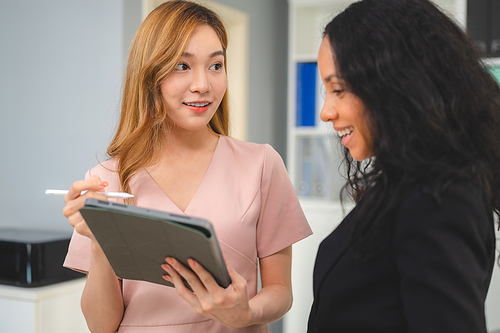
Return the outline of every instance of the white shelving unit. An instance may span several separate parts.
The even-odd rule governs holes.
[[[326,196],[313,194],[304,195],[300,188],[300,178],[303,170],[300,165],[303,161],[303,155],[300,155],[300,148],[302,140],[323,140],[327,143],[332,133],[331,126],[322,123],[319,119],[319,114],[322,104],[322,97],[316,95],[316,126],[296,126],[297,100],[297,63],[311,63],[316,62],[318,49],[322,39],[322,32],[327,23],[338,13],[357,0],[289,0],[289,58],[288,71],[289,75],[288,86],[288,170],[299,195],[305,202],[322,200],[327,203],[338,199],[338,187],[333,189],[333,194]],[[433,1],[442,8],[462,26],[466,25],[466,14],[467,4],[466,0],[437,0]],[[324,154],[332,165],[332,183],[330,187],[340,186],[343,181],[337,177],[338,154],[330,154],[331,149]],[[496,64],[496,59],[488,59],[489,63]],[[316,84],[321,84],[319,78]]]
[[[288,118],[288,133],[287,168],[309,222],[313,230],[314,235],[294,245],[292,269],[292,279],[294,291],[294,304],[283,320],[283,333],[302,333],[306,331],[309,312],[313,301],[312,288],[312,273],[317,250],[320,243],[341,221],[350,210],[351,206],[342,209],[338,200],[338,194],[343,181],[338,172],[340,157],[335,145],[329,145],[334,134],[330,126],[319,122],[319,112],[323,102],[320,98],[320,105],[316,105],[316,126],[308,127],[296,126],[297,100],[297,64],[316,62],[318,49],[322,39],[322,33],[326,25],[334,16],[356,0],[289,0],[289,8]],[[301,175],[304,171],[304,156],[303,148],[309,144],[314,148],[317,142],[321,142],[320,146],[331,171],[330,188],[325,196],[309,191],[309,195],[302,195],[306,192],[303,187]],[[500,317],[496,315],[500,309],[500,273],[496,266],[489,295],[486,303],[488,328],[490,332],[500,329]],[[467,15],[467,0],[434,0],[435,3],[456,20],[459,25],[465,28]],[[484,59],[487,66],[500,66],[500,59]]]
[[[310,189],[314,184],[307,184],[308,188],[304,189],[301,183],[305,183],[301,178],[304,172],[301,165],[304,161],[303,147],[314,149],[316,145],[326,149],[326,161],[335,171],[335,165],[338,165],[338,158],[331,151],[329,141],[329,133],[328,126],[319,120],[319,111],[322,104],[321,96],[316,96],[316,122],[316,126],[296,126],[297,67],[297,63],[314,63],[317,59],[317,52],[322,39],[322,31],[325,26],[335,14],[345,8],[347,4],[354,2],[350,0],[321,1],[289,0],[289,23],[288,106],[288,139],[287,152],[288,160],[287,167],[298,194],[303,202],[310,201],[314,202],[319,201],[329,203],[338,198],[338,190],[331,189],[328,195],[316,194]],[[329,188],[335,187],[339,188],[341,182],[337,174],[332,172],[332,178],[327,186]]]
[[[341,221],[344,215],[350,210],[348,206],[344,212],[338,200],[338,195],[342,181],[337,170],[339,155],[334,153],[334,147],[329,144],[333,131],[319,120],[319,112],[322,102],[321,97],[316,96],[317,103],[316,107],[316,127],[304,127],[296,126],[297,80],[297,64],[316,62],[318,49],[322,39],[322,33],[324,28],[334,15],[342,10],[355,0],[308,1],[304,0],[289,0],[289,34],[288,95],[288,121],[287,168],[298,194],[304,211],[314,234],[293,246],[292,278],[294,297],[293,306],[283,319],[283,333],[302,333],[307,331],[307,322],[313,299],[312,288],[312,277],[315,258],[319,244]],[[303,196],[304,190],[301,186],[301,175],[304,161],[303,150],[307,144],[322,148],[331,176],[329,195],[318,196],[313,193],[308,196]]]

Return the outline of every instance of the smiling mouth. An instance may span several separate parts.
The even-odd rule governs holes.
[[[182,103],[188,106],[197,107],[205,107],[209,105],[211,103]]]
[[[351,134],[354,130],[354,127],[352,126],[350,127],[345,129],[338,132],[337,132],[340,138],[344,138]]]

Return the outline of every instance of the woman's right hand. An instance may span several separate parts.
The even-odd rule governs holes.
[[[103,181],[97,176],[92,176],[87,180],[83,180],[74,182],[67,193],[64,198],[66,205],[63,209],[63,214],[68,218],[69,222],[75,229],[78,233],[93,239],[94,237],[91,231],[79,211],[84,206],[86,198],[94,198],[102,200],[107,200],[107,198],[95,192],[103,191],[108,184],[107,182]],[[88,191],[82,195],[82,191]]]

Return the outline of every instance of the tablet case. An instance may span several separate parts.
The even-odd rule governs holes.
[[[128,205],[99,200],[90,198],[86,200],[85,205],[80,211],[104,252],[116,275],[123,279],[140,280],[170,286],[174,285],[161,277],[167,273],[161,267],[167,257],[174,257],[188,267],[187,260],[190,258],[194,259],[210,272],[219,285],[225,288],[231,283],[217,239],[211,223],[202,219]]]

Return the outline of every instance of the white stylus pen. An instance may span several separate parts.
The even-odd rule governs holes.
[[[101,195],[105,196],[109,198],[125,199],[134,197],[134,195],[128,193],[120,192],[95,192]],[[63,196],[67,194],[69,190],[63,190],[47,189],[45,192],[46,195],[56,195]],[[82,192],[82,194],[84,193],[86,192]]]

